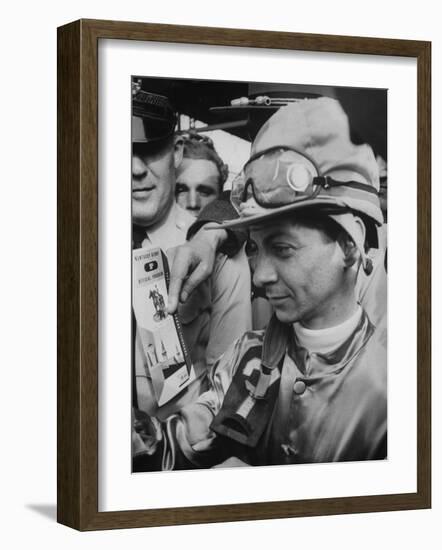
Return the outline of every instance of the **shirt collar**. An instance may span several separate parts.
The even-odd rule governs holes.
[[[362,314],[355,329],[339,347],[328,353],[311,353],[300,345],[295,332],[293,338],[289,343],[288,353],[295,362],[299,369],[309,377],[321,377],[325,375],[340,372],[366,344],[369,340],[374,332],[374,328],[364,310],[362,308]]]
[[[354,314],[348,319],[338,325],[329,328],[321,329],[309,329],[304,327],[298,322],[293,324],[293,329],[296,335],[299,345],[311,352],[321,353],[323,354],[332,352],[336,349],[353,333],[359,322],[362,314],[362,307],[358,304]]]

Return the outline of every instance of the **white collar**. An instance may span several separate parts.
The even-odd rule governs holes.
[[[303,327],[299,322],[292,324],[299,344],[304,348],[312,352],[325,354],[337,349],[355,330],[362,316],[362,308],[359,304],[354,314],[348,319],[342,323],[333,327],[315,330]]]

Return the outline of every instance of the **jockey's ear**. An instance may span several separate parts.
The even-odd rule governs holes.
[[[344,253],[344,262],[345,268],[349,268],[356,264],[360,259],[360,253],[356,245],[351,237],[343,231],[344,236],[340,242],[340,245]]]
[[[364,246],[366,235],[366,227],[360,217],[351,215],[351,224],[348,224],[348,230],[345,224],[343,226],[343,230],[339,233],[338,241],[344,255],[344,260],[345,268],[349,268],[358,263],[364,260],[365,256]]]

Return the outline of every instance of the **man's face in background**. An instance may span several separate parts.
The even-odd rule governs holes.
[[[176,177],[176,170],[182,159],[182,141],[172,137],[165,140],[156,141],[147,143],[133,143],[132,150],[132,219],[134,223],[142,227],[151,227],[162,221],[168,213],[174,201]]]
[[[218,197],[220,193],[220,174],[215,163],[209,160],[205,159],[184,158],[178,171],[176,191],[176,197],[177,203],[195,216],[208,204]]]

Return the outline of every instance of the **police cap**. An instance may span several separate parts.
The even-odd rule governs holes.
[[[167,97],[159,94],[139,89],[134,91],[132,99],[132,143],[147,143],[164,139],[170,136],[174,133],[177,117],[175,110]]]

